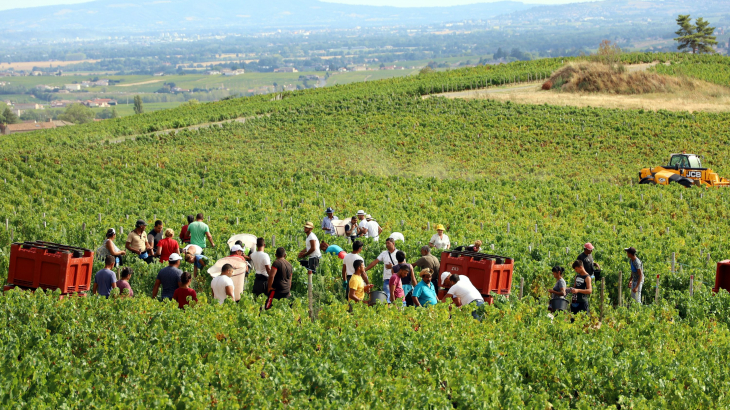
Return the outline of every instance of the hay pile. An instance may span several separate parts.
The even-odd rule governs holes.
[[[646,71],[626,72],[623,66],[614,66],[593,62],[577,62],[568,64],[555,72],[543,85],[544,90],[554,89],[565,92],[602,93],[627,95],[653,93],[665,93],[683,90],[694,90],[696,86],[695,82],[688,78],[668,76]]]

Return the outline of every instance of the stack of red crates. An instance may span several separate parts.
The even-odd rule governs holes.
[[[35,242],[13,243],[11,247],[8,277],[6,290],[15,286],[28,289],[36,289],[40,288],[50,290],[60,289],[63,294],[71,294],[90,290],[94,256],[92,250],[49,242],[35,241]]]
[[[492,305],[493,301],[492,293],[508,296],[511,290],[514,265],[514,258],[488,254],[466,250],[467,251],[446,251],[441,254],[440,269],[440,274],[446,272],[466,276],[483,296],[485,301]],[[439,286],[443,286],[439,274]]]

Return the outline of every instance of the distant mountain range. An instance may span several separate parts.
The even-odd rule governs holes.
[[[546,6],[537,6],[511,13],[507,16],[501,16],[511,18],[515,24],[523,22],[549,21],[554,22],[588,20],[595,20],[618,21],[648,19],[666,21],[674,20],[680,14],[690,14],[694,17],[707,17],[730,13],[730,1],[726,0],[608,0],[602,1]]]
[[[457,6],[404,8],[349,5],[308,0],[247,1],[229,0],[99,0],[80,4],[13,9],[0,12],[0,30],[26,31],[83,30],[114,32],[176,30],[243,29],[259,30],[269,28],[275,29],[340,28],[353,28],[358,26],[407,25],[433,24],[452,21],[487,19],[500,15],[528,9],[534,5],[511,1],[506,1]]]
[[[613,0],[546,6],[510,1],[443,7],[421,7],[407,8],[352,5],[329,3],[313,0],[242,1],[234,0],[97,0],[78,4],[15,9],[0,11],[0,33],[54,32],[58,31],[100,33],[117,33],[175,31],[259,31],[273,29],[347,28],[383,26],[413,26],[470,20],[474,21],[499,18],[517,24],[528,22],[553,22],[603,20],[616,22],[642,19],[646,21],[650,19],[670,22],[679,13],[706,16],[730,13],[730,0]]]

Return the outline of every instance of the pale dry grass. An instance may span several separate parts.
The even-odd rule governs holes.
[[[128,87],[133,86],[150,84],[160,82],[164,80],[159,79],[157,80],[150,80],[141,82],[124,84],[116,84],[117,87]]]
[[[730,89],[721,86],[697,81],[694,91],[681,91],[643,94],[639,95],[624,95],[597,93],[571,93],[556,91],[542,91],[539,83],[529,86],[524,85],[512,88],[488,89],[440,94],[440,96],[451,98],[474,99],[486,99],[526,104],[544,104],[562,106],[591,107],[597,107],[621,109],[632,109],[682,111],[725,112],[730,112]]]

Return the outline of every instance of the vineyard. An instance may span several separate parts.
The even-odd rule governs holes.
[[[319,221],[328,205],[343,219],[363,208],[376,218],[387,233],[402,232],[407,240],[397,245],[413,260],[437,223],[444,223],[453,244],[464,245],[480,238],[488,250],[515,258],[515,285],[525,279],[524,298],[504,300],[484,309],[485,321],[473,321],[468,310],[363,308],[349,314],[341,291],[339,259],[327,255],[315,280],[316,320],[310,321],[306,301],[306,271],[295,270],[292,307],[281,303],[265,313],[248,293],[240,304],[211,305],[208,280],[196,282],[202,301],[186,311],[149,299],[158,266],[130,260],[135,299],[59,300],[51,295],[10,292],[2,297],[4,367],[0,381],[0,400],[4,407],[222,407],[394,407],[475,408],[690,408],[727,407],[730,294],[711,296],[715,262],[728,258],[729,191],[638,186],[638,169],[666,162],[670,153],[687,150],[703,157],[703,163],[723,176],[730,176],[729,114],[720,114],[521,105],[510,103],[421,98],[428,94],[545,79],[568,60],[548,59],[209,103],[14,137],[0,147],[0,213],[7,223],[0,230],[0,274],[4,283],[11,241],[46,240],[97,249],[110,226],[121,232],[118,247],[137,219],[159,220],[178,231],[186,215],[203,212],[218,245],[235,233],[253,233],[287,249],[291,258],[303,245],[302,222]],[[603,323],[596,316],[550,320],[546,315],[546,289],[554,283],[549,267],[570,265],[586,242],[592,242],[605,275],[606,307]],[[631,54],[623,56],[626,63],[672,61],[656,70],[692,66],[690,75],[721,84],[728,58],[701,56]],[[628,305],[628,263],[622,248],[636,246],[647,273],[643,308]],[[368,242],[363,257],[369,262],[382,250],[383,244]],[[220,245],[207,251],[213,260],[228,254]],[[655,276],[660,274],[660,299],[654,304]],[[695,276],[695,295],[689,298],[689,275]],[[619,273],[624,274],[623,300],[619,301]],[[371,276],[377,287],[383,286],[376,267]],[[346,240],[330,240],[349,250]]]

